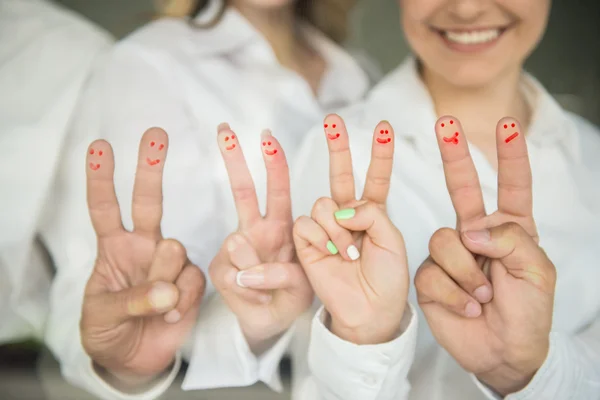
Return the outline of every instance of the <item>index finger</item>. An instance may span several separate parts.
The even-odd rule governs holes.
[[[496,129],[498,164],[498,209],[511,215],[525,217],[533,217],[532,174],[528,154],[526,141],[519,122],[512,118],[503,118],[498,124]]]
[[[89,213],[95,232],[99,238],[124,231],[119,206],[115,192],[114,179],[114,157],[112,148],[110,144],[104,140],[95,140],[87,149],[86,167],[87,187],[87,200]]]
[[[450,116],[444,116],[437,121],[435,127],[436,134],[441,154],[448,192],[457,215],[457,222],[459,227],[486,215],[481,188],[477,172],[474,165],[462,127],[457,118]]]
[[[161,234],[161,224],[163,209],[163,192],[162,187],[164,166],[168,149],[168,134],[160,128],[150,128],[145,132],[140,141],[138,157],[138,161],[133,192],[132,205],[132,217],[135,232],[154,238],[159,238]]]
[[[282,221],[292,221],[292,212],[289,169],[286,157],[282,147],[276,138],[272,136],[271,131],[265,129],[261,136],[261,141],[263,156],[267,173],[267,210],[266,214],[267,218],[272,218]]]
[[[236,134],[233,132],[228,124],[224,123],[218,127],[218,133],[217,140],[228,174],[234,200],[238,214],[239,221],[241,226],[245,226],[256,220],[261,218],[255,187],[243,153]]]
[[[367,175],[365,186],[362,198],[385,206],[390,187],[390,182],[393,165],[393,160],[395,144],[393,127],[386,121],[382,121],[377,126],[374,133],[371,160]]]
[[[324,128],[329,150],[330,164],[330,189],[332,199],[338,204],[342,205],[350,203],[356,200],[355,185],[353,173],[352,160],[349,145],[349,137],[343,119],[338,115],[332,114],[325,117]]]

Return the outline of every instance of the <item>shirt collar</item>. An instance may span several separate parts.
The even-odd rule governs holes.
[[[432,99],[418,72],[418,63],[414,57],[410,57],[374,88],[367,100],[367,112],[366,117],[369,123],[381,120],[388,120],[395,128],[396,135],[410,141],[414,141],[423,152],[431,154],[435,159],[440,159],[434,132],[434,125],[438,117],[436,113]],[[533,109],[532,121],[529,128],[528,142],[538,147],[545,147],[553,145],[563,146],[568,155],[577,159],[579,155],[577,140],[576,127],[569,115],[546,90],[539,82],[528,73],[524,73],[521,84],[530,105]]]

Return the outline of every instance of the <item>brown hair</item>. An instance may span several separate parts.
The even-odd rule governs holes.
[[[345,41],[348,31],[348,21],[350,12],[357,0],[297,0],[297,14],[335,41],[339,43]],[[194,17],[203,11],[211,0],[156,0],[158,10],[161,15],[173,17]],[[227,0],[225,0],[223,9],[218,14],[213,21],[200,27],[209,28],[219,22],[227,5]]]

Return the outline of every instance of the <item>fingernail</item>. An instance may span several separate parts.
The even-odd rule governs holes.
[[[492,298],[492,291],[490,287],[486,285],[483,285],[479,287],[473,292],[474,297],[481,303],[485,303],[489,302]]]
[[[333,255],[335,255],[339,253],[338,249],[332,241],[328,241],[327,246],[328,251]]]
[[[261,133],[261,138],[264,138],[272,136],[272,131],[268,129],[264,129]]]
[[[356,209],[350,208],[352,209],[345,209],[337,211],[334,215],[337,220],[346,220],[350,219],[354,217],[356,213]]]
[[[236,278],[236,282],[238,286],[245,288],[252,288],[260,286],[265,282],[264,270],[260,267],[252,270],[241,271],[237,274]]]
[[[481,307],[479,303],[469,302],[465,308],[465,315],[470,318],[474,318],[479,316],[481,311]]]
[[[230,125],[229,124],[224,122],[224,123],[219,124],[217,128],[217,131],[220,132],[224,130],[230,129]]]
[[[162,282],[158,282],[153,286],[148,295],[148,300],[154,309],[159,310],[167,309],[174,306],[177,300],[178,295],[176,291],[171,285]]]
[[[354,261],[359,259],[360,258],[360,254],[356,246],[352,245],[348,247],[347,252],[349,258]]]
[[[467,231],[464,233],[466,237],[470,240],[475,243],[486,243],[490,241],[491,239],[491,235],[489,230],[480,230],[478,231]]]
[[[181,315],[178,310],[172,310],[165,314],[164,318],[165,322],[170,323],[168,324],[173,324],[177,323],[181,319]]]

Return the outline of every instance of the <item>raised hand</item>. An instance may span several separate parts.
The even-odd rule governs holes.
[[[107,378],[118,384],[133,385],[146,383],[169,367],[195,321],[205,285],[205,280],[201,270],[188,260],[185,249],[177,240],[163,239],[160,227],[162,216],[162,185],[163,169],[168,149],[168,135],[160,129],[150,129],[142,137],[139,149],[138,164],[133,192],[132,212],[134,228],[131,232],[124,229],[114,186],[114,156],[110,144],[102,139],[89,145],[86,163],[88,208],[98,241],[98,253],[94,268],[86,287],[80,326],[83,347],[98,366],[103,367]]]
[[[436,131],[441,152],[448,190],[457,215],[457,230],[444,228],[434,234],[430,242],[430,257],[423,264],[416,275],[415,280],[419,302],[435,338],[466,370],[473,373],[503,395],[520,390],[528,383],[544,361],[548,351],[556,276],[555,268],[538,244],[538,237],[532,213],[532,179],[525,138],[518,121],[510,118],[501,119],[496,128],[498,163],[498,210],[491,214],[486,214],[478,178],[460,123],[456,118],[448,116],[440,119],[436,124]]]
[[[377,126],[373,139],[372,156],[362,199],[356,200],[352,163],[347,132],[343,121],[338,115],[329,115],[325,121],[325,135],[328,143],[330,156],[330,182],[332,198],[320,198],[314,206],[311,217],[300,217],[295,224],[294,235],[299,258],[314,289],[331,317],[330,330],[343,339],[358,344],[376,344],[390,341],[398,335],[407,300],[409,281],[404,241],[401,234],[386,215],[386,204],[393,162],[394,146],[394,131],[388,122],[382,122]]]
[[[264,217],[260,212],[254,184],[236,135],[226,123],[219,127],[217,138],[228,173],[239,219],[239,229],[226,239],[219,253],[211,263],[210,274],[213,283],[237,318],[253,353],[259,354],[266,349],[273,340],[291,327],[296,318],[311,306],[314,295],[309,283],[296,257],[292,234],[292,220],[289,173],[286,157],[278,141],[268,131],[262,132],[261,149],[267,171],[267,211]]]

